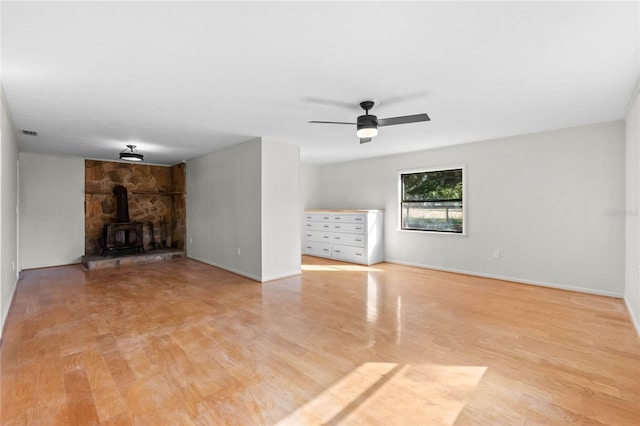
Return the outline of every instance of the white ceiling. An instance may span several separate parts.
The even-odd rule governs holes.
[[[1,2],[2,86],[16,128],[38,131],[39,137],[18,136],[21,150],[113,160],[128,143],[136,144],[148,163],[175,164],[257,136],[301,146],[302,161],[320,164],[357,159],[600,122],[623,119],[639,76],[638,2],[233,2]],[[433,121],[382,128],[372,143],[360,145],[352,127],[308,124],[309,120],[352,121],[361,113],[357,102],[371,98],[379,102],[372,112],[381,118],[427,112]]]

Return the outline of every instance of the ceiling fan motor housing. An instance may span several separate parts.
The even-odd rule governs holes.
[[[377,128],[378,126],[377,116],[373,115],[365,114],[367,115],[362,115],[358,117],[357,122],[357,129],[359,130],[365,128]]]

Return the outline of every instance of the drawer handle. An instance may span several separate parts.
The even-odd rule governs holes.
[[[361,253],[355,253],[355,255],[360,256],[363,254]]]
[[[333,238],[336,239],[338,240],[341,239],[341,238],[337,236]]]
[[[338,250],[334,250],[335,253],[339,253],[342,251]]]
[[[329,228],[329,225],[323,225],[324,228]]]
[[[362,227],[355,227],[356,230],[362,230]]]
[[[356,242],[360,242],[363,240],[361,239],[355,239]]]
[[[324,249],[322,250],[324,251],[330,251],[326,248]]]
[[[307,249],[311,249],[313,247],[309,246],[306,246]]]
[[[356,221],[361,221],[364,219],[360,218],[355,218]]]
[[[336,220],[340,220],[342,218],[340,217],[335,217]]]
[[[323,236],[323,238],[327,239],[330,237],[326,236]]]
[[[337,229],[341,228],[341,226],[339,225],[335,225],[334,228]]]
[[[307,237],[311,237],[313,235],[311,234],[306,234]]]
[[[324,217],[322,218],[326,220],[327,220],[330,218],[326,216]]]

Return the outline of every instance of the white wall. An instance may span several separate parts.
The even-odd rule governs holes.
[[[0,95],[0,113],[1,117],[0,134],[0,185],[1,189],[0,204],[0,333],[2,332],[4,325],[16,287],[19,268],[18,261],[17,228],[17,170],[18,152],[16,136],[5,103],[4,96]]]
[[[300,189],[300,148],[263,140],[262,150],[262,282],[286,276],[300,273],[301,245],[301,226],[297,226],[301,220]]]
[[[640,97],[637,93],[626,119],[625,145],[626,149],[625,154],[626,166],[625,189],[626,203],[624,211],[625,225],[625,300],[637,330],[640,335],[640,223],[640,174],[639,170],[640,164]]]
[[[261,139],[257,138],[187,162],[187,256],[260,281],[262,271],[261,262]]]
[[[624,126],[622,121],[602,124],[507,138],[325,166],[321,167],[321,199],[323,208],[385,209],[385,258],[389,261],[502,278],[517,281],[617,296],[624,293],[624,221],[614,213],[624,208]],[[402,170],[466,164],[467,236],[398,231],[398,172]],[[501,259],[491,258],[494,248],[501,251]],[[373,143],[393,143],[392,140],[378,139]]]
[[[187,163],[187,256],[262,282],[300,272],[300,255],[299,148],[265,141],[258,138],[210,154]]]
[[[21,267],[25,269],[79,263],[84,253],[84,183],[85,163],[84,158],[49,155],[23,152],[19,155],[20,197]]]
[[[320,188],[320,166],[314,164],[302,163],[300,165],[300,193],[302,210],[317,209],[321,207]]]
[[[320,186],[320,166],[314,164],[302,163],[300,165],[300,188],[301,216],[305,210],[318,209],[321,207]],[[300,224],[300,243],[301,251],[305,243],[305,222],[301,217]]]

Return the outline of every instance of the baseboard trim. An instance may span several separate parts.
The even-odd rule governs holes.
[[[193,260],[231,272],[238,275],[246,277],[258,282],[263,283],[280,279],[287,278],[292,276],[299,275],[303,272],[301,269],[291,271],[281,274],[266,277],[262,277],[244,272],[227,266],[206,260],[196,257],[187,255],[186,257]]]
[[[386,259],[385,262],[417,267],[461,274],[480,277],[513,282],[521,284],[533,285],[563,290],[604,296],[618,298],[623,298],[623,294],[612,292],[591,289],[589,288],[569,286],[560,284],[510,277],[475,272],[450,268],[446,268],[435,266],[390,259]]]
[[[82,265],[82,259],[78,262],[76,262],[63,264],[47,265],[43,266],[23,267],[20,272],[22,275],[23,271],[26,271],[37,270],[62,267],[76,265]]]
[[[272,276],[264,277],[263,277],[261,282],[263,283],[280,279],[282,279],[302,274],[302,269],[297,269],[299,270],[290,271],[286,273]]]
[[[251,279],[255,281],[262,282],[261,277],[251,274],[247,273],[243,271],[220,264],[203,259],[193,256],[187,255],[187,258],[221,269],[225,270],[244,277]]]
[[[631,319],[631,321],[634,326],[637,335],[640,337],[640,322],[639,318],[635,316],[634,312],[631,308],[630,304],[626,296],[623,299],[628,313]]]
[[[20,275],[22,272],[21,270],[17,275],[13,290],[7,313],[5,317],[1,319],[2,321],[2,326],[0,330],[0,349],[4,341],[4,337],[6,333],[7,320],[11,314],[13,307],[14,309],[15,300],[17,292],[17,287],[21,278]]]

